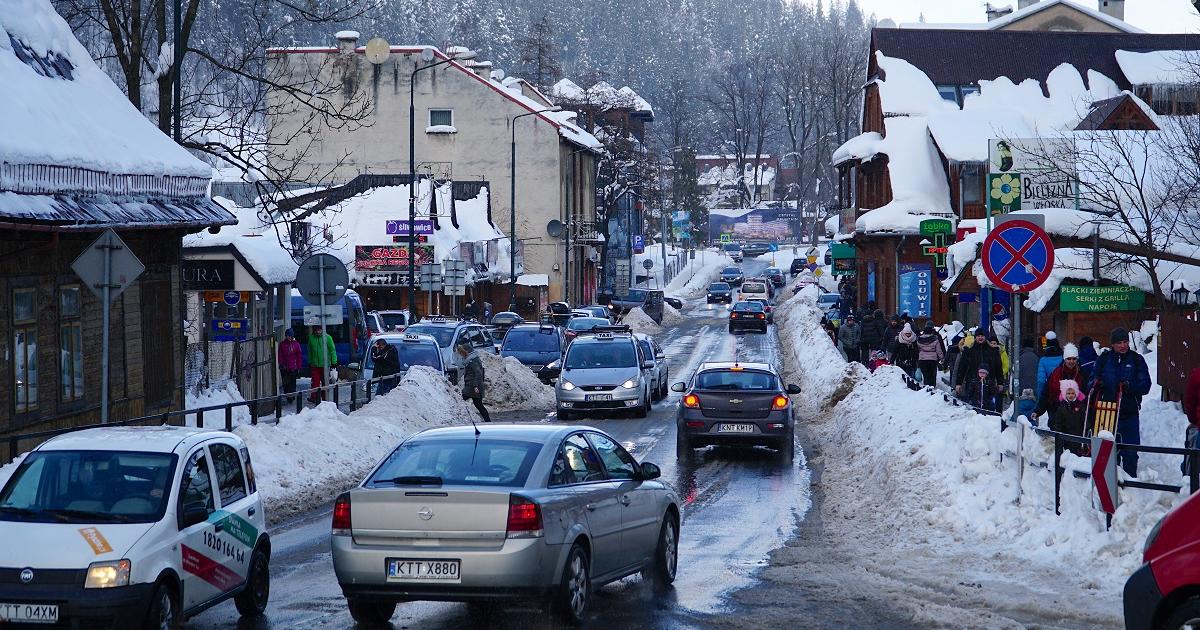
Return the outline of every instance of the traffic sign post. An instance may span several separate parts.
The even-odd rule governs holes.
[[[101,399],[100,420],[102,424],[108,422],[109,407],[110,312],[113,301],[143,273],[145,267],[114,230],[108,229],[77,257],[71,267],[82,281],[102,300],[102,328]]]
[[[981,264],[990,281],[1001,290],[1009,292],[1013,316],[1012,338],[1018,344],[1012,355],[1014,359],[1010,377],[1015,378],[1020,372],[1020,355],[1019,346],[1021,335],[1020,321],[1022,294],[1040,287],[1050,277],[1054,262],[1054,246],[1048,234],[1032,220],[1009,219],[996,225],[984,240],[981,251]],[[1034,220],[1045,218],[1035,215]],[[981,312],[981,318],[987,314]]]
[[[419,266],[419,289],[427,292],[427,313],[433,312],[432,299],[433,292],[443,290],[443,286],[442,265],[435,263],[426,263]]]
[[[444,261],[443,290],[443,294],[452,297],[457,297],[465,295],[467,265],[465,261],[452,259]],[[457,302],[451,299],[452,314],[457,316]]]
[[[1091,448],[1092,458],[1091,475],[1095,492],[1093,496],[1093,506],[1105,513],[1108,526],[1111,526],[1111,519],[1119,504],[1117,470],[1117,459],[1114,436],[1105,430],[1091,438]]]
[[[322,322],[328,315],[327,305],[335,304],[344,297],[349,284],[349,277],[345,264],[337,258],[329,254],[315,254],[305,259],[299,266],[296,279],[296,288],[307,301],[318,306]],[[323,384],[329,384],[329,374],[331,360],[326,356],[323,379]],[[322,323],[322,334],[328,334],[324,329],[324,323]],[[317,344],[323,350],[326,344]],[[353,347],[350,352],[353,356]]]

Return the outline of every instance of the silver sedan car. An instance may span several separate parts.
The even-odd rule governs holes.
[[[662,483],[657,465],[637,462],[616,440],[594,428],[579,426],[489,424],[425,430],[406,439],[356,488],[338,497],[334,506],[331,542],[334,569],[354,620],[364,624],[384,624],[393,614],[398,602],[420,600],[482,602],[510,600],[538,600],[548,603],[566,623],[581,623],[595,588],[638,572],[661,588],[670,586],[676,574],[680,516],[678,495]]]

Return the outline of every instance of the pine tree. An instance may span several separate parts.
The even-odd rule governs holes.
[[[540,89],[546,90],[563,77],[559,48],[554,36],[554,30],[548,15],[544,14],[530,25],[528,32],[516,42],[517,52],[517,74],[529,81]]]

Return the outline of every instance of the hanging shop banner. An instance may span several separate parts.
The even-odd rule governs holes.
[[[856,270],[856,253],[853,245],[841,243],[833,243],[830,248],[830,252],[832,259],[832,274],[835,276],[854,275]]]
[[[1059,172],[1049,171],[1038,173],[1025,173],[1021,174],[1020,201],[1020,208],[1026,210],[1035,209],[1072,207],[1075,201],[1075,189],[1072,178]]]
[[[1013,212],[1021,209],[1022,196],[1021,191],[1021,177],[1019,173],[993,173],[988,175],[988,207],[991,214],[995,215]]]
[[[383,272],[388,271],[409,271],[409,252],[407,247],[401,246],[378,245],[376,246],[355,246],[355,271]],[[418,246],[415,251],[416,265],[432,263],[434,255],[434,246]]]
[[[901,263],[899,267],[899,294],[900,313],[906,313],[912,317],[929,317],[931,313],[931,305],[933,276],[931,268],[927,263]]]
[[[1145,300],[1145,292],[1138,288],[1122,285],[1096,287],[1062,285],[1060,289],[1060,297],[1059,310],[1063,312],[1098,312],[1137,311],[1143,308]]]
[[[868,261],[867,286],[867,298],[869,302],[876,302],[877,298],[876,284],[877,266],[875,261]]]

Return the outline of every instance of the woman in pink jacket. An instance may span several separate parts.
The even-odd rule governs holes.
[[[293,329],[289,328],[285,332],[285,338],[278,346],[278,363],[281,376],[283,393],[290,395],[295,393],[297,380],[302,368],[302,350],[299,342],[295,339]]]

